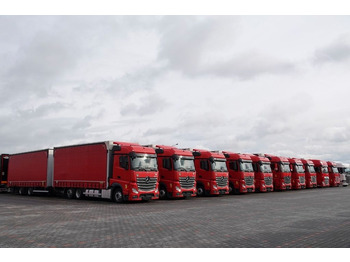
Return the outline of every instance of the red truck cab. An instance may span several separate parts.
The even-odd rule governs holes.
[[[295,158],[288,158],[289,162],[290,162],[290,166],[292,177],[292,189],[305,189],[306,187],[305,171],[301,159]]]
[[[317,177],[317,186],[320,187],[329,187],[329,178],[328,165],[326,161],[312,159],[311,161],[314,163],[316,173]]]
[[[327,164],[328,164],[329,178],[329,183],[331,187],[339,187],[340,185],[340,174],[338,170],[337,166],[335,162],[328,161]]]
[[[159,199],[174,198],[179,198],[195,196],[197,192],[196,187],[196,174],[194,162],[194,158],[191,151],[187,150],[179,149],[175,147],[162,145],[156,145],[152,146],[155,150],[157,154],[157,159],[159,171]]]
[[[314,164],[311,160],[301,159],[302,162],[304,167],[305,172],[306,188],[316,188],[317,186],[317,178],[315,169]]]
[[[291,184],[291,175],[289,163],[288,159],[285,157],[281,157],[268,154],[264,154],[271,162],[271,167],[273,175],[273,179],[274,189],[277,190],[290,190],[292,185]]]
[[[218,152],[209,151],[200,149],[191,150],[194,157],[196,173],[197,189],[197,196],[214,195],[219,195],[228,194],[229,192],[228,180],[229,176],[226,165],[226,160],[224,155]]]
[[[253,162],[253,166],[255,183],[255,192],[272,192],[273,190],[273,176],[271,168],[271,163],[269,159],[259,154],[252,154],[250,156]]]
[[[254,176],[254,172],[251,158],[249,155],[236,153],[225,151],[222,152],[226,158],[226,162],[227,168],[229,172],[229,190],[231,194],[235,194],[251,192],[255,192]]]
[[[0,157],[0,192],[6,192],[7,190],[7,185],[8,177],[7,179],[8,173],[8,169],[9,155],[7,154],[1,154]]]

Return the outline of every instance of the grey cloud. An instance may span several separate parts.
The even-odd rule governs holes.
[[[134,103],[130,103],[122,107],[120,111],[121,115],[125,116],[132,115],[144,116],[154,114],[162,110],[168,103],[165,99],[151,92],[142,98],[140,102],[138,104]]]
[[[161,35],[161,39],[159,55],[159,60],[164,60],[168,62],[168,67],[172,69],[179,70],[190,75],[197,74],[203,61],[206,52],[213,48],[220,48],[220,44],[226,45],[228,41],[231,42],[232,37],[235,33],[236,29],[236,17],[220,17],[212,16],[202,19],[202,17],[186,16],[178,16],[176,17],[165,17],[161,22],[161,26],[159,27]]]
[[[205,73],[223,77],[237,78],[245,80],[253,78],[262,74],[280,74],[289,73],[295,71],[296,67],[293,63],[289,62],[279,61],[276,59],[252,51],[252,52],[239,55],[232,58],[228,60],[223,62],[219,62],[213,65],[207,67],[204,71]]]
[[[295,71],[296,67],[294,63],[277,59],[273,57],[267,56],[253,50],[248,52],[246,51],[233,54],[227,50],[234,50],[235,38],[240,37],[237,35],[239,18],[230,16],[228,17],[206,17],[206,19],[201,19],[197,17],[179,16],[181,17],[168,17],[164,19],[160,30],[162,35],[159,54],[159,59],[167,61],[167,68],[180,71],[187,75],[192,76],[215,75],[221,77],[229,78],[250,79],[262,74],[281,74]],[[221,59],[213,59],[213,57],[221,57]]]
[[[314,56],[313,60],[314,64],[320,64],[332,62],[344,62],[349,60],[350,56],[350,35],[344,35],[338,39],[328,46],[322,49],[316,50]]]

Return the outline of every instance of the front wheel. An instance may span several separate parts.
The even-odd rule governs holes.
[[[165,186],[161,186],[159,190],[159,198],[163,200],[167,199],[167,191]]]
[[[202,197],[205,195],[205,190],[203,185],[199,185],[197,188],[197,196]]]
[[[113,192],[112,198],[113,196],[113,201],[117,203],[122,203],[123,201],[123,196],[122,189],[120,188],[116,188]]]

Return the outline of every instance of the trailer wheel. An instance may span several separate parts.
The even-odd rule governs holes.
[[[28,196],[32,196],[33,194],[33,188],[28,188],[28,193],[27,191],[28,195]]]
[[[19,194],[22,195],[26,195],[27,193],[27,188],[25,188],[21,187],[20,189],[19,187]]]
[[[75,197],[78,199],[83,199],[84,195],[83,194],[83,190],[79,188],[77,189],[76,189],[75,193]]]
[[[66,191],[66,195],[68,199],[73,199],[75,196],[75,189],[71,188],[68,188]]]
[[[113,192],[112,198],[113,196],[113,201],[117,203],[122,203],[123,201],[123,196],[122,189],[120,188],[115,188]]]
[[[197,196],[202,197],[205,195],[205,191],[203,185],[198,185],[197,190]]]

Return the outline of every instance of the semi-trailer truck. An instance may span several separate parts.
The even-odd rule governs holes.
[[[263,154],[270,160],[271,164],[271,167],[273,175],[273,181],[274,189],[277,190],[290,190],[291,188],[291,175],[289,163],[288,159],[285,157],[276,156],[269,154]]]
[[[175,147],[171,146],[159,145],[148,145],[146,146],[154,148],[157,155],[157,159],[159,172],[159,199],[174,198],[179,198],[196,196],[197,191],[196,186],[196,174],[194,162],[194,158],[191,151],[187,150],[179,149]]]
[[[273,191],[273,176],[271,168],[271,163],[269,159],[264,156],[260,154],[251,154],[250,156],[253,162],[253,166],[255,183],[255,192],[269,192]]]
[[[226,165],[229,172],[229,190],[231,194],[237,194],[251,192],[255,192],[254,176],[254,172],[250,155],[236,153],[227,151],[223,151],[223,153],[226,158]]]
[[[229,193],[229,189],[228,180],[229,176],[226,165],[226,161],[225,157],[222,153],[215,151],[211,151],[199,149],[191,149],[194,159],[196,172],[197,192],[197,196],[218,195],[223,195]]]
[[[288,158],[289,162],[290,162],[290,166],[292,178],[292,189],[305,189],[306,187],[305,171],[301,159],[297,158]]]
[[[63,193],[69,198],[76,198],[80,199],[85,196],[94,197],[107,198],[119,203],[125,200],[145,200],[156,199],[159,197],[158,190],[158,170],[155,149],[143,147],[139,144],[133,143],[107,141],[102,142],[87,144],[58,147],[57,148],[25,153],[10,155],[8,175],[8,186],[21,194],[32,194],[38,191],[52,191],[56,193]]]
[[[329,177],[329,181],[330,187],[339,187],[340,185],[340,175],[337,166],[335,162],[328,161],[327,163],[328,165]]]
[[[1,154],[0,157],[0,192],[7,192],[7,182],[8,166],[8,162],[9,158],[8,154]]]
[[[305,159],[301,159],[305,172],[306,188],[316,188],[317,186],[317,179],[316,172],[314,167],[314,163],[310,160]]]
[[[314,164],[317,177],[317,186],[320,187],[329,187],[329,178],[328,165],[326,161],[311,159],[311,160]]]

